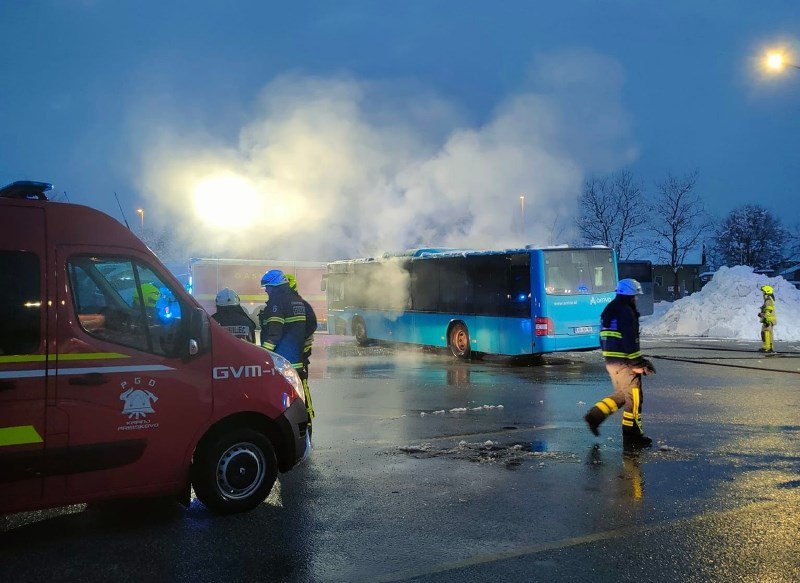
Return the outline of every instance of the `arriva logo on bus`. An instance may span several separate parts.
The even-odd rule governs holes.
[[[611,294],[610,295],[600,296],[597,297],[593,296],[590,297],[590,305],[606,304],[610,303],[614,299],[615,295]]]

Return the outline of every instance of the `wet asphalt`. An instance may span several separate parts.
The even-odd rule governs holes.
[[[456,581],[798,581],[800,570],[800,345],[780,345],[781,356],[758,355],[756,343],[672,339],[645,343],[645,353],[653,356],[659,374],[644,379],[644,425],[656,446],[639,454],[622,451],[619,413],[602,425],[599,439],[588,433],[581,416],[610,390],[603,363],[596,352],[552,355],[539,362],[487,358],[463,364],[441,353],[386,346],[357,347],[352,339],[320,335],[315,344],[311,383],[316,411],[313,453],[303,465],[282,476],[269,498],[252,513],[225,517],[214,516],[195,500],[188,509],[167,500],[131,501],[65,508],[0,517],[0,581]]]

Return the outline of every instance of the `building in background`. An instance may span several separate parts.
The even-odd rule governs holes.
[[[675,288],[675,275],[669,265],[653,265],[653,293],[655,301],[672,301],[699,291],[705,283],[701,277],[701,274],[705,275],[708,270],[707,266],[702,264],[685,264],[677,269],[678,281],[678,289]]]

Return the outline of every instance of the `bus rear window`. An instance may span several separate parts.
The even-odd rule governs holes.
[[[550,295],[576,295],[612,292],[616,286],[616,277],[611,249],[565,249],[563,250],[548,250],[544,252],[546,293]]]

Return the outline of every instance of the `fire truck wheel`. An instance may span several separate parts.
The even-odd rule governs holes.
[[[271,443],[263,434],[248,428],[232,428],[201,446],[196,453],[192,467],[192,484],[197,496],[203,504],[213,511],[224,514],[248,511],[261,504],[271,491],[278,473],[276,456]]]
[[[353,334],[357,342],[361,346],[367,346],[369,343],[369,339],[367,336],[367,331],[365,323],[363,319],[357,316],[352,323]]]
[[[468,328],[463,322],[456,322],[451,325],[448,334],[448,344],[452,354],[457,358],[465,360],[469,359],[471,355],[470,340]]]

